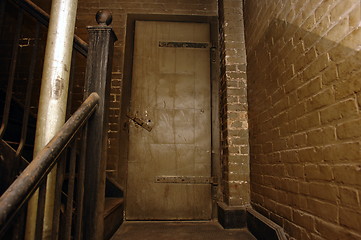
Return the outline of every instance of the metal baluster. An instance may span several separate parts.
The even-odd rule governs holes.
[[[36,24],[34,46],[32,50],[30,66],[29,72],[28,79],[26,94],[23,119],[22,124],[22,126],[21,137],[19,145],[16,152],[16,158],[20,157],[24,146],[26,142],[29,115],[30,111],[31,98],[32,94],[32,88],[34,80],[34,74],[36,62],[36,58],[38,46],[38,39],[39,37],[40,25],[38,21]]]
[[[23,19],[23,10],[19,9],[18,15],[17,19],[16,32],[13,43],[12,58],[10,68],[10,72],[9,76],[5,102],[3,114],[3,119],[2,124],[0,130],[0,138],[3,138],[8,122],[9,118],[10,107],[11,103],[13,86],[16,67],[19,45],[19,40],[21,32],[21,28]]]
[[[68,95],[66,113],[66,119],[67,119],[71,116],[72,110],[73,89],[74,85],[75,67],[76,63],[76,55],[77,51],[73,51],[72,53],[71,66],[69,80]]]
[[[45,180],[41,185],[39,188],[38,206],[37,211],[36,227],[35,234],[35,239],[42,239],[43,227],[44,216],[45,204],[46,185],[46,178]]]
[[[77,201],[75,229],[74,239],[77,240],[82,240],[83,218],[84,196],[84,180],[85,172],[86,154],[85,156],[86,148],[86,143],[87,123],[83,128],[81,134],[81,141],[80,156],[78,164],[77,181],[77,190],[76,197]]]
[[[23,240],[24,238],[24,228],[25,224],[26,208],[24,205],[20,211],[17,217],[16,223],[15,221],[13,228],[12,240]]]
[[[2,29],[3,25],[4,17],[6,2],[8,2],[4,0],[0,2],[0,36],[1,36],[3,28]]]
[[[61,158],[58,162],[58,169],[56,179],[55,199],[54,206],[53,225],[52,234],[52,238],[53,240],[57,240],[59,237],[60,220],[61,210],[61,203],[62,189],[64,178],[64,174],[66,165],[66,161],[67,151],[66,149],[63,154],[59,157]]]
[[[70,149],[69,172],[68,177],[68,196],[66,205],[65,220],[65,228],[64,239],[67,240],[71,240],[72,218],[73,204],[75,175],[76,163],[76,156],[77,140],[75,140],[72,144],[72,145]]]

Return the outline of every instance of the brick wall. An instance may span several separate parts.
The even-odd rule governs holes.
[[[253,207],[285,228],[286,232],[295,239],[361,239],[361,117],[360,113],[361,105],[361,9],[359,0],[294,0],[274,0],[264,1],[245,0],[245,29],[246,35],[250,138],[251,170],[251,196]]]
[[[119,129],[119,116],[123,75],[123,71],[125,44],[125,36],[126,20],[127,14],[154,14],[177,15],[188,15],[213,16],[217,16],[217,4],[216,0],[159,0],[155,1],[145,0],[79,0],[78,7],[77,24],[76,32],[82,39],[87,39],[87,35],[86,26],[95,25],[95,13],[101,9],[107,9],[111,11],[113,16],[113,21],[112,26],[119,40],[115,44],[113,63],[113,70],[111,88],[111,101],[110,105],[108,141],[109,142],[108,157],[108,163],[107,170],[114,173],[115,178],[119,168]]]
[[[242,0],[219,0],[220,37],[221,67],[220,102],[221,134],[222,189],[223,197],[223,202],[230,206],[243,206],[250,203],[249,166],[248,125],[247,106],[247,87],[245,69],[246,71],[246,61],[244,37],[243,12]]]

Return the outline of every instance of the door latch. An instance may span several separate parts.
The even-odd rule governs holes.
[[[127,116],[130,119],[135,122],[135,123],[143,128],[149,132],[152,130],[152,126],[150,125],[151,121],[152,120],[148,120],[146,121],[135,116],[128,113]]]

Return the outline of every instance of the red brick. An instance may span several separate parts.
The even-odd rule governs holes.
[[[321,79],[319,76],[318,78],[314,79],[307,83],[303,86],[298,89],[297,91],[297,95],[299,100],[303,100],[305,98],[313,95],[321,90]]]
[[[332,91],[333,90],[329,88],[319,93],[308,100],[306,104],[307,111],[312,111],[331,104],[334,102],[334,92]]]
[[[356,119],[358,120],[354,120],[347,122],[346,122],[337,126],[337,137],[340,139],[345,139],[356,138],[361,136],[361,119]]]
[[[301,117],[296,120],[297,128],[300,130],[306,130],[311,128],[316,127],[320,125],[320,119],[319,114],[318,112],[314,112],[309,114]]]
[[[356,231],[359,231],[361,228],[361,213],[360,211],[356,211],[353,209],[344,208],[340,208],[339,212],[340,216],[339,215],[340,220],[340,224],[347,227],[352,229]]]
[[[332,122],[346,118],[350,118],[351,117],[357,115],[357,107],[354,99],[348,99],[348,100],[334,104],[334,105],[330,106],[324,110],[323,109],[320,113],[322,123],[328,123]]]
[[[323,158],[322,148],[317,148],[309,147],[311,148],[306,148],[298,150],[298,158],[300,162],[320,162]]]
[[[346,206],[356,209],[356,210],[359,209],[360,205],[360,200],[358,197],[358,195],[357,190],[356,190],[352,188],[340,187],[339,190],[340,196],[340,200],[343,205]]]
[[[325,239],[339,239],[356,240],[360,239],[361,235],[352,233],[347,229],[341,227],[333,223],[331,223],[324,221],[320,219],[316,219],[315,230]]]
[[[305,164],[304,171],[306,180],[322,180],[329,181],[333,179],[332,167],[328,165],[325,164],[321,165],[311,164],[307,164],[306,166]]]
[[[323,148],[323,152],[324,160],[326,161],[330,161],[336,163],[352,161],[357,161],[360,159],[361,149],[360,143],[356,142],[352,143],[340,143],[336,145],[330,145]]]
[[[293,210],[293,219],[294,223],[298,225],[307,229],[313,229],[314,223],[314,217],[311,215],[302,211],[297,210]]]
[[[335,129],[332,127],[324,127],[326,128],[322,128],[307,132],[307,144],[310,146],[315,146],[329,144],[335,142],[336,138]]]
[[[308,207],[309,212],[313,212],[311,213],[327,221],[337,223],[338,209],[336,205],[332,204],[322,201],[309,198],[307,201]]]
[[[334,178],[336,182],[351,186],[361,186],[361,169],[360,165],[356,164],[350,165],[339,165],[333,166],[333,168]]]
[[[338,200],[339,197],[338,192],[338,188],[335,186],[333,186],[328,183],[314,183],[309,185],[310,189],[309,188],[310,194],[310,196],[336,204]]]

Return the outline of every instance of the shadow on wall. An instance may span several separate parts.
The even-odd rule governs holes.
[[[279,20],[274,20],[255,48],[247,51],[248,69],[248,93],[249,107],[252,203],[253,207],[283,227],[288,234],[298,239],[308,239],[312,236],[320,236],[327,239],[361,239],[361,212],[360,207],[361,187],[361,64],[361,28],[353,27],[346,17],[328,31],[331,26],[322,20],[317,26],[305,24],[305,29]]]

